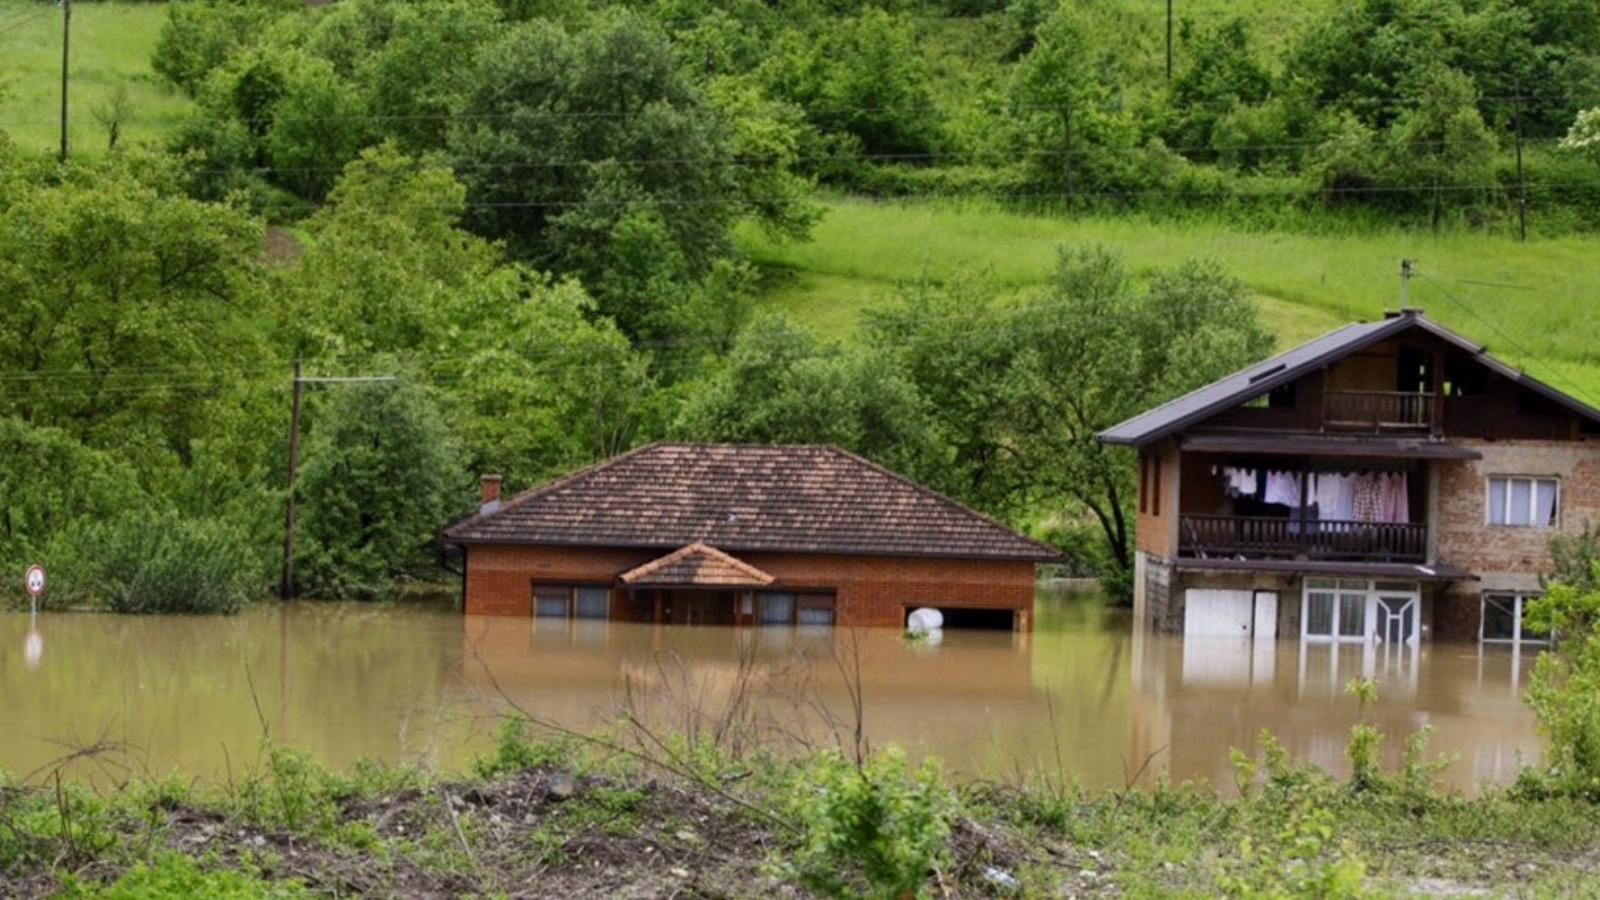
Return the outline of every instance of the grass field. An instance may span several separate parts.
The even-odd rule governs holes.
[[[1245,280],[1257,296],[1264,320],[1286,346],[1353,319],[1374,317],[1398,302],[1398,264],[1401,257],[1413,257],[1422,276],[1411,287],[1410,302],[1562,389],[1578,388],[1600,406],[1600,318],[1591,311],[1600,291],[1595,242],[1577,237],[1537,240],[1527,244],[1470,233],[1435,235],[1401,230],[1336,236],[1251,232],[1214,224],[1157,224],[1134,218],[1069,218],[1017,214],[983,203],[892,203],[833,198],[811,241],[801,244],[776,243],[752,228],[740,232],[740,244],[769,276],[762,306],[784,310],[827,334],[847,338],[854,333],[861,309],[893,297],[898,282],[982,269],[1008,295],[1024,296],[1046,278],[1060,244],[1094,241],[1117,247],[1140,271],[1194,257],[1214,257]],[[73,149],[80,156],[104,153],[107,133],[95,116],[120,89],[131,107],[123,140],[160,140],[182,118],[190,102],[156,78],[148,59],[166,13],[163,3],[79,2],[73,13],[71,88]],[[58,140],[61,8],[45,0],[0,0],[0,128],[23,147],[52,151]],[[1310,12],[1271,0],[1196,0],[1181,11],[1203,25],[1237,12],[1263,15],[1260,33],[1277,42],[1286,38]],[[1124,0],[1121,14],[1140,49],[1131,65],[1156,67],[1165,20],[1156,6]],[[946,40],[993,42],[983,23],[956,22]]]
[[[1021,295],[1043,282],[1062,244],[1097,242],[1121,250],[1137,272],[1195,257],[1215,258],[1244,280],[1259,299],[1263,317],[1284,344],[1294,343],[1354,319],[1371,319],[1398,304],[1400,258],[1412,257],[1421,276],[1410,283],[1409,302],[1556,386],[1571,390],[1574,382],[1600,406],[1600,317],[1593,306],[1600,295],[1600,275],[1594,240],[1574,237],[1518,243],[1493,236],[1395,231],[1336,236],[1248,232],[1213,224],[1154,223],[1136,218],[1068,218],[1022,215],[982,203],[893,203],[834,198],[808,243],[777,243],[753,228],[740,232],[741,247],[768,271],[770,288],[763,306],[786,311],[835,337],[849,337],[862,309],[893,296],[897,282],[977,270],[986,272],[1000,290]]]
[[[150,54],[165,16],[165,3],[88,2],[74,4],[72,13],[70,84],[70,138],[74,154],[97,155],[106,151],[106,127],[96,120],[95,111],[106,109],[118,91],[125,91],[129,111],[121,140],[139,141],[160,139],[180,120],[190,101],[161,81],[150,68]],[[58,4],[41,0],[0,0],[0,127],[16,144],[30,149],[53,150],[59,146],[60,79],[62,15]]]

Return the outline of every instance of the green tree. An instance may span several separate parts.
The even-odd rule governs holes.
[[[313,358],[397,354],[439,391],[446,420],[458,438],[465,461],[482,470],[503,471],[511,485],[523,484],[621,451],[657,418],[654,386],[646,362],[575,281],[557,279],[506,261],[499,247],[459,227],[466,190],[437,158],[412,159],[386,145],[368,150],[347,167],[323,208],[303,224],[308,246],[295,264],[279,273],[280,292],[288,312],[284,338],[299,352]]]
[[[1110,565],[1103,578],[1114,596],[1126,597],[1132,565],[1133,462],[1125,451],[1100,444],[1099,432],[1131,416],[1255,361],[1271,348],[1271,336],[1259,325],[1246,286],[1211,263],[1192,262],[1151,274],[1141,285],[1131,279],[1121,258],[1107,249],[1063,249],[1055,275],[1039,295],[1019,304],[1001,304],[993,292],[925,290],[907,295],[899,306],[879,314],[870,333],[876,351],[900,356],[943,433],[955,435],[952,468],[966,486],[952,492],[1009,518],[1045,516],[1090,520],[1098,528]]]
[[[183,195],[174,162],[142,153],[118,154],[97,163],[76,163],[56,174],[27,175],[28,166],[18,165],[0,193],[0,313],[0,369],[17,377],[0,398],[0,411],[36,426],[59,427],[91,446],[116,450],[124,459],[145,462],[187,454],[190,440],[209,431],[215,402],[234,398],[243,373],[260,362],[266,349],[255,328],[262,310],[259,223],[232,209],[194,201]]]
[[[600,308],[633,337],[661,337],[661,321],[649,313],[672,305],[676,297],[657,298],[663,286],[697,283],[732,254],[730,227],[747,214],[776,227],[800,230],[810,219],[792,214],[792,202],[750,195],[785,170],[781,159],[733,159],[735,130],[722,110],[681,71],[663,29],[635,12],[616,12],[600,15],[593,25],[573,34],[550,22],[534,21],[511,28],[483,49],[464,83],[449,141],[451,160],[467,188],[473,229],[505,242],[515,255],[548,270],[578,275],[595,294]]]
[[[1087,13],[1075,5],[1061,5],[1039,27],[1032,50],[1015,66],[1010,91],[1013,121],[1027,155],[1027,168],[1035,181],[1064,190],[1069,198],[1078,190],[1114,187],[1105,171],[1113,166],[1106,149],[1127,147],[1131,143],[1109,110],[1119,88],[1117,59],[1094,34]]]
[[[1600,106],[1578,113],[1566,135],[1560,143],[1560,147],[1566,151],[1578,154],[1600,165]]]
[[[142,502],[132,470],[109,453],[87,448],[59,429],[33,427],[11,417],[0,417],[0,571],[11,573],[38,559],[54,536],[79,520],[105,518],[121,507]]]
[[[1181,38],[1186,64],[1172,81],[1169,94],[1169,119],[1165,133],[1170,142],[1187,154],[1204,155],[1207,149],[1219,145],[1218,124],[1234,106],[1259,104],[1267,98],[1271,88],[1271,77],[1252,50],[1248,22],[1240,17],[1210,29],[1196,29],[1187,19],[1183,24]]]
[[[313,415],[297,497],[300,504],[296,567],[298,588],[302,593],[331,597],[373,597],[381,594],[394,579],[425,570],[437,530],[468,507],[469,480],[458,461],[456,449],[432,401],[420,387],[403,381],[393,384],[349,385],[331,394]]]
[[[1587,526],[1581,535],[1559,537],[1552,542],[1552,556],[1557,568],[1543,595],[1528,604],[1524,627],[1550,634],[1555,641],[1553,649],[1539,657],[1526,697],[1548,742],[1544,769],[1524,773],[1523,786],[1596,800],[1600,798],[1600,587],[1600,531]]]
[[[706,381],[691,388],[673,428],[684,439],[764,443],[829,443],[843,447],[924,481],[936,482],[943,453],[942,437],[930,418],[926,403],[897,367],[893,358],[825,342],[781,315],[758,319],[742,334],[725,361]]]
[[[1414,104],[1396,119],[1389,133],[1390,165],[1400,183],[1429,189],[1432,227],[1437,231],[1441,224],[1447,194],[1453,194],[1457,203],[1467,202],[1473,194],[1484,194],[1492,177],[1492,162],[1497,143],[1476,106],[1476,92],[1470,78],[1462,72],[1434,65],[1418,75]]]
[[[201,1],[170,4],[152,55],[151,65],[156,72],[177,87],[193,96],[210,73],[224,64],[232,53],[259,40],[271,22],[300,6],[299,0],[199,0]]]

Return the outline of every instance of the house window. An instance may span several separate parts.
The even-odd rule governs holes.
[[[791,624],[794,620],[795,598],[793,594],[772,592],[761,594],[760,599],[760,620],[763,625],[770,624]]]
[[[535,588],[535,615],[539,617],[554,618],[564,618],[568,616],[571,598],[571,589],[563,586],[546,586],[542,585]]]
[[[796,620],[799,625],[832,626],[835,620],[834,596],[826,594],[801,594],[797,599]]]
[[[594,585],[581,586],[540,584],[534,586],[534,613],[537,617],[550,618],[564,618],[571,617],[591,619],[605,619],[609,617],[610,587]]]
[[[576,588],[575,611],[577,618],[596,619],[605,619],[609,617],[610,589],[605,587],[591,586]]]
[[[1531,628],[1524,623],[1526,606],[1539,596],[1534,594],[1500,593],[1484,593],[1481,597],[1480,642],[1491,643],[1546,642],[1549,636],[1545,633]]]
[[[1488,479],[1487,518],[1488,524],[1521,527],[1550,528],[1557,524],[1559,512],[1559,480],[1552,478],[1493,476]]]

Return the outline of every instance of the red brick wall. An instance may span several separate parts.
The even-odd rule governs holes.
[[[838,625],[901,626],[906,607],[933,606],[1010,609],[1022,613],[1022,626],[1032,628],[1035,568],[1031,562],[771,553],[748,553],[738,557],[777,578],[775,588],[789,590],[832,590],[836,598],[836,620]],[[470,614],[531,615],[532,582],[610,584],[621,573],[670,551],[489,545],[470,545],[466,560],[466,609]],[[612,609],[623,614],[620,591]]]

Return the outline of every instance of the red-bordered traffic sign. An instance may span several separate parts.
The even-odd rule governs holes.
[[[25,578],[26,589],[31,596],[38,597],[44,593],[47,579],[45,569],[39,565],[33,565],[27,570]]]

